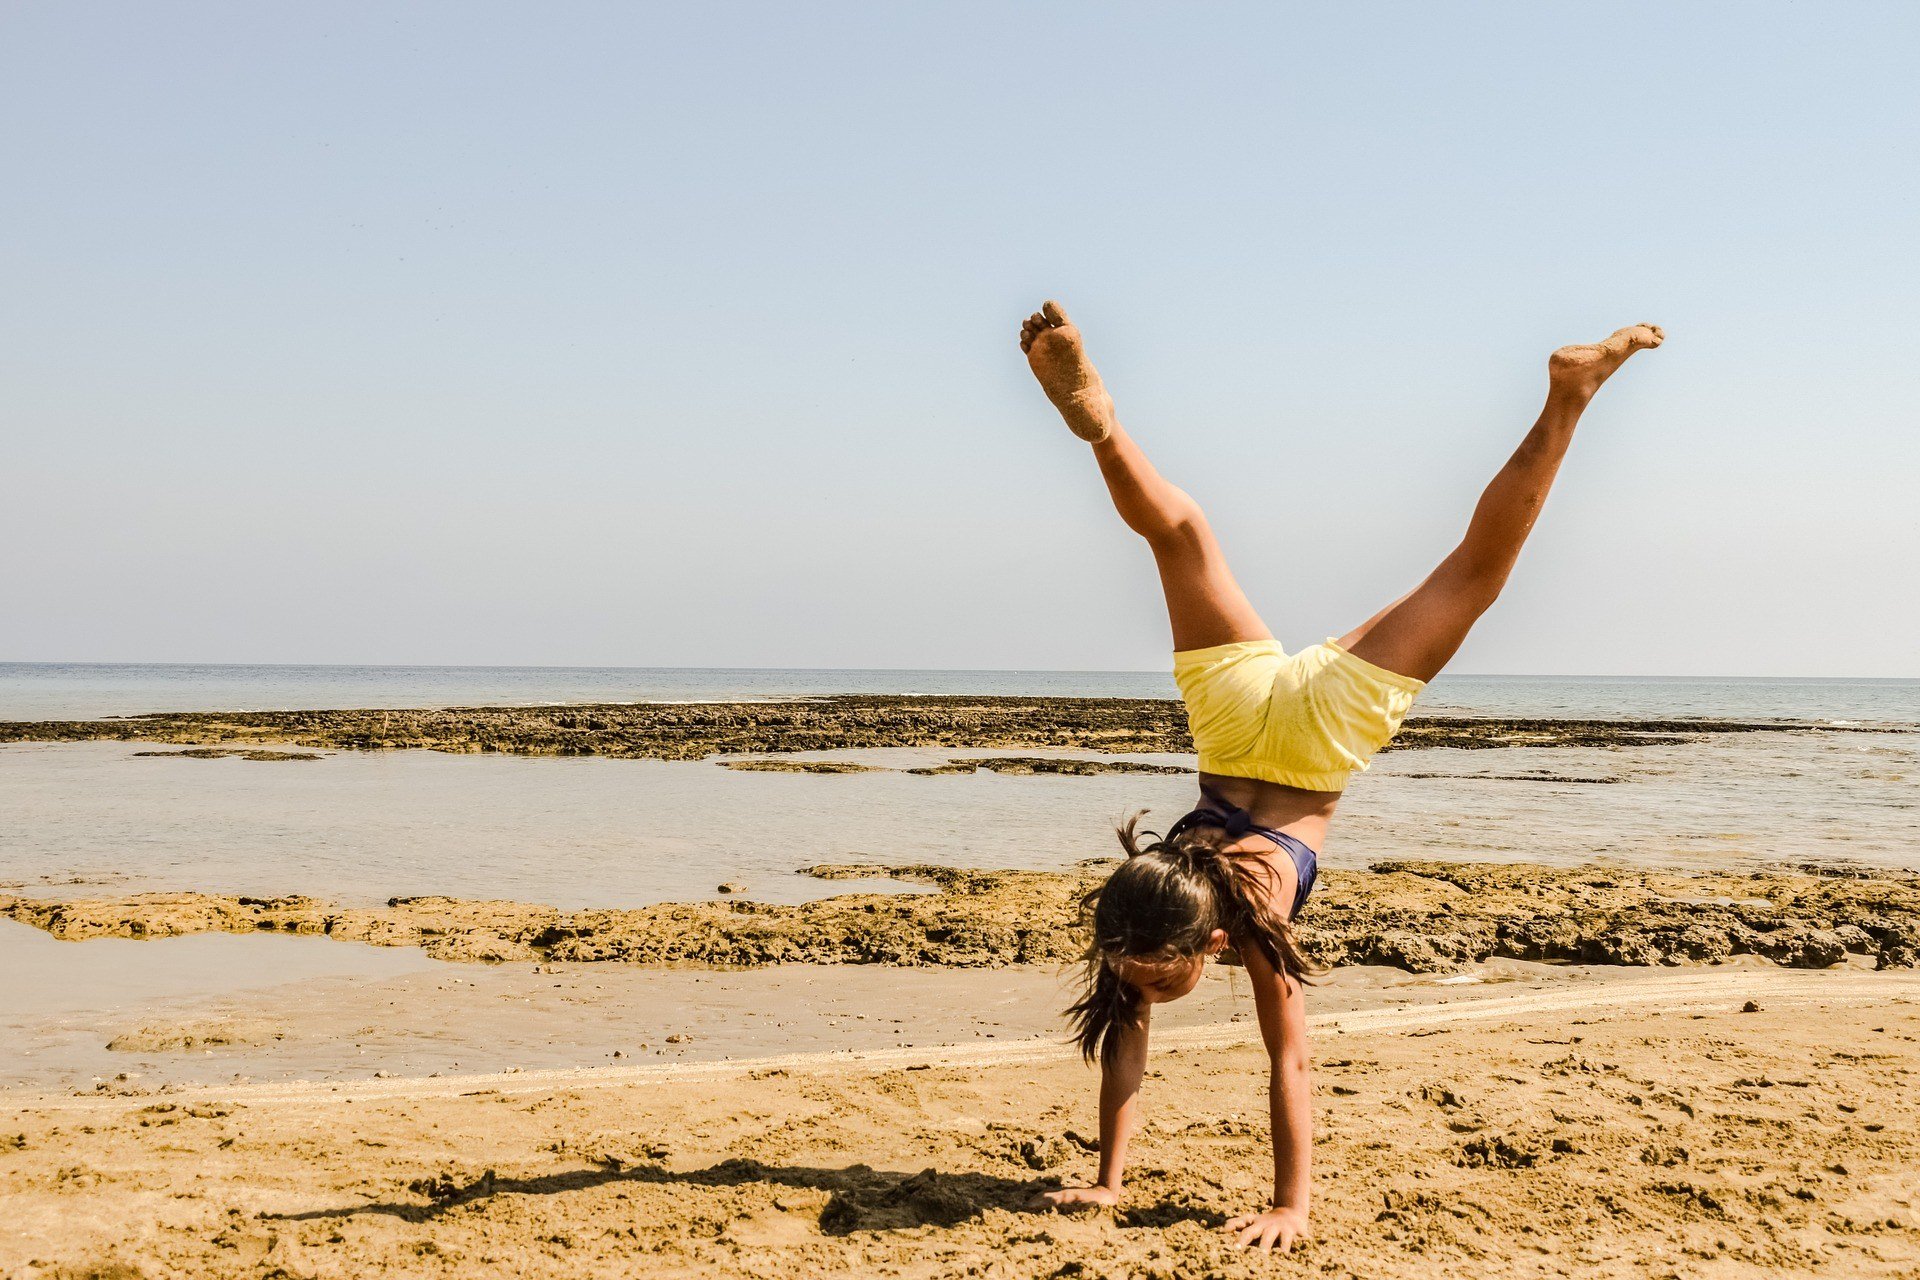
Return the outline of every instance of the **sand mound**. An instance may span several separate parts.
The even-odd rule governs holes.
[[[164,1053],[194,1053],[229,1047],[266,1045],[283,1038],[286,1032],[281,1028],[263,1022],[223,1019],[182,1025],[146,1025],[116,1036],[105,1046],[112,1051],[143,1054]]]

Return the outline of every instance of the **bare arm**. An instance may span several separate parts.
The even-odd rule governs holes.
[[[1095,1186],[1067,1188],[1035,1197],[1033,1207],[1057,1207],[1085,1203],[1117,1205],[1131,1136],[1136,1126],[1139,1090],[1144,1074],[1148,1051],[1151,1006],[1142,1004],[1138,1023],[1121,1028],[1117,1051],[1111,1063],[1103,1063],[1099,1102],[1100,1164]]]
[[[1117,1054],[1111,1064],[1103,1065],[1100,1098],[1100,1132],[1101,1154],[1098,1185],[1116,1193],[1120,1191],[1127,1152],[1137,1119],[1139,1090],[1144,1074],[1148,1050],[1151,1006],[1141,1004],[1139,1022],[1122,1029]]]
[[[1236,1217],[1226,1225],[1242,1245],[1258,1244],[1265,1251],[1277,1243],[1284,1251],[1305,1234],[1310,1205],[1312,1139],[1310,1065],[1307,1043],[1303,987],[1295,978],[1275,970],[1259,947],[1250,944],[1238,948],[1246,964],[1269,1062],[1270,1115],[1274,1165],[1274,1193],[1266,1211]]]

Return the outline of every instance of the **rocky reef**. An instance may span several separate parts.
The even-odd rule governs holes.
[[[167,713],[87,721],[0,722],[0,742],[122,740],[224,748],[294,745],[310,749],[431,749],[440,751],[668,759],[886,747],[981,749],[1076,749],[1108,753],[1191,752],[1183,706],[1178,700],[851,695],[787,701],[442,709]],[[1564,719],[1428,716],[1409,719],[1389,749],[1653,745],[1717,734],[1762,731],[1821,732],[1818,726],[1749,721]]]
[[[0,914],[68,940],[102,936],[148,938],[205,932],[317,934],[378,945],[420,946],[437,959],[459,961],[557,961],[736,967],[792,962],[980,967],[1071,962],[1085,947],[1079,902],[1114,863],[1097,859],[1065,873],[960,870],[933,866],[830,865],[808,869],[825,879],[887,876],[933,885],[935,893],[858,893],[792,906],[740,900],[661,904],[637,909],[564,911],[535,904],[428,897],[395,898],[382,907],[343,907],[307,897],[258,898],[180,892],[77,899],[0,896]],[[1383,861],[1363,870],[1327,870],[1299,927],[1304,948],[1319,964],[1382,964],[1420,973],[1455,971],[1491,957],[1598,964],[1668,965],[1755,955],[1792,967],[1829,967],[1855,955],[1883,969],[1920,964],[1920,874],[1886,871],[1837,874],[1806,869],[1665,875],[1600,864],[1565,869],[1526,865]]]

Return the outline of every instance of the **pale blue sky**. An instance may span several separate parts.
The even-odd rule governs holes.
[[[1207,503],[1251,595],[1290,644],[1339,632],[1412,583],[1451,544],[1480,488],[1534,416],[1548,349],[1650,318],[1671,334],[1599,399],[1511,588],[1455,663],[1472,672],[1920,675],[1920,454],[1913,387],[1920,299],[1920,5],[954,5],[46,4],[0,4],[0,539],[0,659],[829,666],[1157,668],[1167,659],[1152,563],[1111,514],[1090,459],[1031,386],[1013,339],[1021,316],[1051,294],[1081,320],[1128,422],[1165,471]]]

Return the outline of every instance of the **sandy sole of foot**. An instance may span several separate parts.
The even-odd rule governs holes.
[[[7,1276],[814,1276],[1242,1276],[1300,1269],[1327,1276],[1898,1276],[1920,1266],[1920,976],[1905,973],[1742,971],[1680,973],[1593,988],[1465,994],[1438,1004],[1341,1010],[1313,1017],[1317,1096],[1314,1237],[1284,1262],[1234,1250],[1219,1225],[1260,1202],[1270,1186],[1263,1055],[1246,1024],[1183,1029],[1158,1038],[1124,1205],[1085,1216],[1028,1215],[1018,1208],[1033,1191],[1093,1172],[1094,1075],[1050,1041],[483,1076],[215,1087],[137,1098],[0,1095],[0,1269]]]

